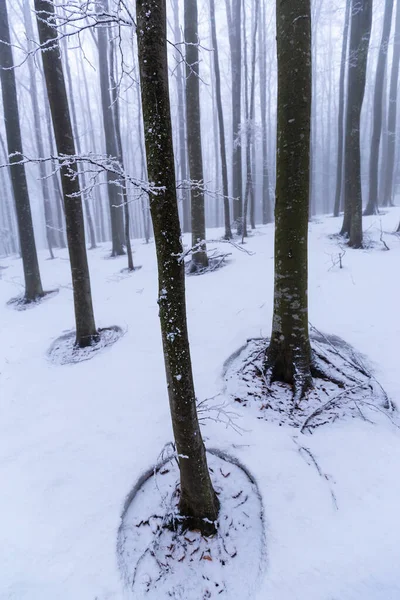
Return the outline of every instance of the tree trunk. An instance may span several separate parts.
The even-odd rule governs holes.
[[[249,201],[252,197],[254,193],[251,154],[253,135],[255,100],[255,78],[256,48],[257,32],[259,13],[259,0],[254,0],[254,9],[255,17],[251,35],[252,42],[251,67],[250,98],[248,96],[248,79],[247,56],[247,44],[245,38],[245,47],[244,51],[245,57],[245,76],[246,82],[245,87],[246,109],[246,168],[247,172],[243,218],[242,242],[247,233],[247,217]],[[245,25],[246,21],[245,14],[245,7],[243,7],[244,38],[246,35],[246,30]]]
[[[0,76],[6,134],[12,183],[16,207],[17,218],[25,282],[25,292],[24,301],[29,302],[35,301],[44,295],[40,275],[33,226],[25,168],[23,164],[18,164],[23,153],[14,67],[7,10],[6,0],[0,0]]]
[[[99,65],[102,108],[106,150],[107,155],[115,158],[117,153],[111,104],[109,67],[107,47],[108,41],[108,24],[98,27],[98,43]],[[118,177],[109,171],[107,172],[112,238],[112,256],[124,255],[124,239],[123,210],[119,192],[118,181]],[[100,0],[97,5],[97,9],[100,15],[108,10],[108,0]]]
[[[114,71],[114,66],[115,46],[114,41],[110,38],[110,85],[113,115],[114,127],[117,151],[116,157],[124,170],[124,162],[122,142],[120,126],[119,100],[117,86]],[[128,187],[128,182],[125,177],[123,192],[124,215],[125,231],[125,239],[128,263],[128,270],[133,272],[134,268],[130,235],[130,217],[127,191]]]
[[[266,25],[265,10],[265,0],[262,0],[261,11],[261,26],[259,29],[259,68],[260,90],[260,106],[261,116],[262,138],[262,222],[264,225],[272,221],[272,200],[270,188],[270,180],[268,160],[267,125],[267,104],[266,100],[267,82],[266,71],[267,67],[266,48],[265,29]]]
[[[372,0],[352,0],[351,15],[349,55],[347,107],[344,163],[345,179],[345,208],[343,224],[341,234],[349,237],[349,245],[355,248],[363,247],[362,224],[362,197],[361,174],[360,129],[361,113],[365,91],[367,62],[372,20]]]
[[[90,280],[85,241],[85,232],[78,174],[76,162],[72,162],[68,167],[61,166],[61,179],[63,191],[68,245],[71,267],[75,311],[76,331],[76,344],[81,347],[89,346],[99,338],[95,323],[92,302]],[[75,156],[76,154],[66,88],[55,24],[55,11],[53,1],[49,0],[35,0],[35,5],[40,43],[43,48],[42,59],[58,154],[68,156]]]
[[[44,162],[39,162],[39,168],[40,180],[42,191],[45,221],[45,227],[47,244],[51,260],[54,259],[53,248],[56,244],[54,233],[54,225],[52,215],[49,189],[46,166]],[[41,128],[36,77],[33,59],[33,55],[28,58],[28,64],[30,80],[30,96],[32,104],[37,151],[40,158],[44,158],[44,147]],[[34,41],[34,37],[29,0],[23,0],[23,10],[27,41],[27,51],[30,53],[33,49]]]
[[[179,258],[182,253],[181,236],[177,200],[169,96],[167,54],[166,10],[165,0],[137,0],[137,31],[144,126],[149,178],[162,190],[153,195],[150,203],[157,253],[159,284],[159,310],[169,399],[175,440],[179,463],[181,489],[179,509],[184,521],[183,525],[193,529],[199,529],[205,534],[215,533],[219,502],[213,489],[207,465],[205,450],[198,421],[186,319],[184,264]]]
[[[307,299],[308,271],[307,264],[310,169],[310,129],[312,92],[311,43],[311,15],[310,0],[299,0],[295,3],[279,0],[277,6],[278,100],[277,137],[277,174],[275,220],[275,266],[274,309],[271,340],[266,354],[266,368],[272,379],[286,382],[294,385],[294,395],[296,403],[312,384],[311,367],[311,354],[308,325],[308,304]]]
[[[384,16],[383,28],[376,71],[374,95],[373,126],[371,145],[369,173],[369,198],[367,206],[364,212],[365,215],[372,215],[378,213],[378,184],[379,158],[382,129],[382,121],[383,113],[382,109],[383,101],[383,92],[390,34],[394,2],[394,0],[386,0]]]
[[[388,126],[387,147],[386,151],[387,159],[384,172],[384,193],[382,201],[383,206],[390,206],[393,202],[393,188],[394,168],[396,148],[397,118],[397,108],[398,86],[400,55],[400,0],[397,0],[394,40],[393,58],[392,63],[389,98],[388,121]]]
[[[225,130],[221,91],[221,81],[219,60],[218,45],[215,18],[215,0],[210,0],[210,11],[211,31],[212,43],[214,54],[214,67],[216,94],[216,99],[218,120],[221,162],[222,182],[224,201],[224,214],[225,232],[224,239],[228,240],[232,238],[230,210],[229,202],[228,174],[226,153]]]
[[[345,89],[346,75],[347,53],[348,46],[351,0],[346,0],[346,9],[343,33],[339,89],[339,103],[338,126],[338,149],[336,175],[336,187],[334,209],[334,216],[338,218],[340,211],[343,190],[343,161],[344,139],[345,124],[344,119],[346,98]]]
[[[179,158],[180,176],[181,181],[188,181],[188,172],[186,148],[186,105],[185,107],[184,75],[182,65],[182,57],[181,50],[177,50],[176,55],[176,79],[178,107],[179,112],[178,119]],[[190,191],[186,185],[183,185],[180,194],[182,203],[183,221],[183,232],[188,234],[191,230]],[[176,44],[182,44],[182,39],[179,23],[179,9],[178,0],[173,0],[174,34]]]
[[[242,187],[242,159],[241,136],[240,132],[241,128],[241,114],[242,74],[241,29],[241,6],[242,0],[232,0],[232,9],[230,3],[231,0],[225,0],[226,4],[231,58],[232,98],[232,186],[233,208],[233,218],[237,226],[237,231],[238,235],[242,235],[242,223],[243,215],[242,196],[243,192]]]
[[[201,134],[200,105],[199,74],[199,52],[197,0],[184,0],[184,25],[186,69],[186,103],[187,125],[187,138],[190,182],[191,202],[192,246],[197,248],[192,254],[191,271],[195,272],[208,266],[208,260],[205,241],[206,235],[204,197],[204,185]]]

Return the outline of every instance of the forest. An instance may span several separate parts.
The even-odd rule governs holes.
[[[400,577],[398,568],[400,431],[398,365],[398,268],[400,257],[400,123],[398,104],[400,54],[400,0],[0,0],[0,413],[1,541],[0,600],[207,600],[400,600]]]

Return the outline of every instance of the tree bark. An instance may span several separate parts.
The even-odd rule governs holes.
[[[214,54],[214,67],[216,94],[217,113],[218,119],[221,164],[222,180],[222,185],[224,200],[224,214],[225,232],[224,239],[228,240],[232,239],[231,222],[229,202],[228,173],[226,152],[225,129],[222,102],[221,89],[221,82],[217,35],[216,31],[215,12],[215,0],[210,0],[210,11],[211,31],[212,43]]]
[[[232,0],[232,8],[229,0],[225,0],[226,2],[231,59],[232,95],[232,186],[233,208],[233,218],[236,224],[238,236],[242,234],[242,223],[243,215],[242,196],[243,192],[242,187],[242,159],[241,136],[240,132],[241,128],[241,105],[242,83],[242,67],[241,63],[242,59],[241,43],[241,6],[242,0]]]
[[[388,51],[388,46],[391,28],[394,0],[386,0],[385,6],[383,28],[376,71],[374,95],[373,122],[373,127],[371,145],[369,172],[369,200],[363,215],[372,215],[378,213],[378,184],[379,158],[382,130],[383,106],[383,92]]]
[[[345,210],[341,234],[349,237],[349,246],[356,248],[362,248],[363,244],[362,225],[362,197],[361,174],[360,129],[361,112],[364,98],[365,90],[367,62],[372,20],[372,0],[352,0],[350,34],[348,80],[347,84],[348,90],[347,98],[345,148],[344,162],[345,182]]]
[[[345,89],[346,75],[347,53],[349,38],[350,9],[351,5],[351,0],[346,0],[346,8],[342,44],[341,65],[340,70],[339,93],[338,135],[338,148],[336,174],[336,187],[334,209],[334,216],[338,217],[340,212],[343,189],[343,162],[344,140],[345,122],[344,122],[346,98]]]
[[[95,324],[85,240],[84,222],[77,166],[73,158],[70,166],[61,166],[61,179],[63,191],[68,245],[71,267],[74,301],[76,328],[76,345],[83,347],[89,346],[98,339],[98,334]],[[35,0],[35,5],[40,43],[43,49],[42,59],[58,154],[64,156],[75,156],[76,154],[66,88],[55,22],[56,17],[53,0]]]
[[[110,82],[108,58],[107,46],[108,42],[108,24],[98,27],[98,44],[99,66],[102,108],[106,150],[107,155],[115,158],[117,153],[113,120],[113,116],[111,107]],[[117,176],[112,173],[107,172],[112,238],[112,256],[124,255],[124,237],[123,214],[122,204],[118,190]],[[108,0],[100,0],[97,5],[97,9],[100,14],[107,12],[108,4]]]
[[[206,534],[215,532],[219,504],[211,483],[205,452],[197,415],[186,319],[184,266],[180,258],[182,251],[177,201],[168,80],[166,16],[166,0],[137,0],[137,31],[144,126],[149,178],[161,191],[152,195],[150,204],[156,245],[159,281],[159,310],[170,407],[180,471],[180,512],[184,520],[183,525],[193,529],[199,529]]]
[[[6,134],[11,176],[16,208],[19,235],[25,282],[25,292],[24,299],[26,303],[35,301],[44,295],[40,275],[30,204],[25,168],[23,164],[18,164],[21,160],[23,152],[14,66],[7,10],[6,0],[0,0],[0,76]]]
[[[187,139],[189,166],[191,200],[192,246],[197,248],[192,254],[191,271],[195,272],[208,266],[208,259],[205,241],[206,235],[204,197],[204,183],[202,153],[200,107],[199,72],[199,58],[198,19],[197,0],[184,0],[184,25],[186,69],[186,104],[187,126]]]
[[[310,0],[298,0],[294,3],[283,0],[278,0],[276,17],[277,29],[278,77],[277,161],[277,172],[275,222],[275,263],[274,308],[271,339],[266,356],[266,370],[273,380],[284,381],[294,386],[294,394],[296,402],[312,384],[311,365],[311,354],[308,325],[308,303],[307,299],[308,271],[307,264],[310,169],[310,129],[312,92],[311,43],[311,15]]]
[[[384,193],[382,201],[383,206],[389,206],[393,204],[393,188],[394,168],[396,148],[397,122],[397,108],[398,86],[400,58],[400,1],[397,0],[394,39],[394,43],[392,64],[389,97],[388,120],[388,127],[387,146],[386,150],[387,160],[385,165],[384,178]]]
[[[114,126],[117,152],[116,156],[124,171],[124,161],[120,123],[119,101],[116,81],[114,71],[114,66],[115,46],[114,41],[110,39],[110,86]],[[127,188],[128,190],[128,182],[125,177],[123,192],[124,216],[126,249],[128,262],[128,270],[133,272],[134,268],[130,234],[130,219],[128,199]]]
[[[266,24],[265,13],[265,0],[262,0],[261,11],[261,25],[259,29],[259,68],[260,90],[260,106],[261,116],[262,138],[262,222],[264,225],[272,221],[272,207],[273,203],[270,188],[270,181],[268,157],[267,122],[267,103],[266,99],[267,83],[266,71],[267,67],[265,31]]]
[[[52,215],[49,189],[46,165],[44,162],[39,162],[39,168],[40,180],[42,191],[45,221],[45,228],[47,244],[51,260],[54,259],[53,248],[56,245],[54,225]],[[27,59],[29,71],[30,81],[30,96],[32,104],[37,151],[40,158],[44,158],[44,147],[41,127],[36,76],[32,55]],[[30,5],[28,0],[23,0],[23,10],[27,41],[27,50],[29,53],[33,50],[34,36]]]

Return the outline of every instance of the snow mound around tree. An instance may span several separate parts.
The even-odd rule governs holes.
[[[253,477],[236,459],[216,450],[209,450],[208,463],[213,484],[221,504],[216,536],[208,538],[203,537],[199,531],[176,532],[165,526],[176,516],[179,497],[179,470],[175,456],[171,456],[142,476],[128,497],[122,517],[118,537],[117,550],[120,570],[126,589],[128,598],[138,600],[142,598],[151,599],[172,598],[178,600],[195,600],[212,599],[245,600],[252,597],[257,588],[266,566],[263,505],[259,489]]]

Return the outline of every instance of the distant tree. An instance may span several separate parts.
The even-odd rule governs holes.
[[[20,126],[18,102],[13,58],[6,1],[0,0],[0,79],[1,83],[4,117],[11,176],[16,208],[19,235],[25,282],[25,290],[24,301],[28,303],[36,301],[44,295],[40,275],[28,190],[25,168],[21,161],[23,151]]]
[[[116,156],[124,171],[124,160],[120,122],[119,98],[117,85],[114,71],[115,53],[116,53],[114,39],[109,39],[109,49],[110,83],[114,128],[116,140],[116,148],[117,152]],[[133,272],[134,268],[130,235],[130,218],[127,189],[128,185],[127,179],[125,180],[122,192],[124,208],[125,240],[128,263],[128,270]]]
[[[71,118],[77,154],[80,155],[82,150],[81,147],[78,123],[72,78],[68,54],[67,38],[63,38],[64,44],[64,62],[66,74],[67,94],[69,90],[69,104],[71,111]],[[95,230],[90,208],[88,196],[88,192],[84,191],[82,195],[83,206],[85,211],[87,227],[89,232],[90,249],[94,249],[97,247],[96,242]],[[81,189],[86,190],[86,179],[83,167],[78,164],[78,169],[80,181]]]
[[[53,248],[56,244],[54,223],[53,223],[48,176],[45,162],[40,162],[39,166],[40,182],[42,191],[45,221],[45,230],[48,249],[51,259],[54,259]],[[34,56],[28,58],[28,64],[30,80],[30,97],[32,104],[34,124],[37,151],[39,157],[44,157],[44,145],[42,133],[38,93],[34,61]],[[27,50],[31,54],[35,41],[29,0],[23,0],[23,8],[24,22],[27,40]]]
[[[310,0],[298,0],[294,2],[278,0],[276,8],[278,71],[277,167],[275,222],[275,265],[274,308],[271,339],[267,350],[265,362],[266,375],[271,380],[279,380],[293,385],[296,404],[312,384],[311,363],[311,351],[309,335],[307,290],[308,282],[308,233],[310,166],[310,134],[312,83],[311,48],[311,13]]]
[[[364,98],[369,44],[371,34],[372,16],[372,0],[352,0],[349,51],[348,77],[347,86],[348,90],[347,97],[344,165],[345,193],[345,210],[341,234],[349,237],[349,246],[356,248],[363,247],[362,222],[362,197],[361,174],[360,131],[361,112]]]
[[[365,216],[378,213],[378,189],[379,155],[381,143],[383,110],[383,94],[389,42],[393,12],[394,0],[386,0],[385,5],[383,26],[375,77],[374,101],[373,116],[373,126],[371,144],[369,175],[369,198],[367,206],[364,212]]]
[[[192,253],[191,270],[193,272],[208,266],[208,260],[205,242],[206,234],[204,196],[204,184],[201,133],[199,77],[199,49],[197,0],[184,0],[184,27],[185,49],[186,79],[186,106],[187,128],[187,139],[189,170],[191,185],[191,205],[192,247],[197,246],[197,250]]]
[[[117,157],[117,151],[110,91],[110,70],[108,56],[108,24],[99,25],[98,30],[98,49],[102,112],[105,137],[106,151],[108,156]],[[112,241],[112,256],[124,255],[124,243],[123,204],[119,192],[119,187],[117,181],[117,176],[109,171],[107,173],[111,223]],[[103,14],[107,14],[108,8],[108,0],[98,0],[97,6],[100,22]]]
[[[237,226],[237,234],[242,235],[242,229],[243,209],[242,200],[243,191],[242,188],[242,152],[240,135],[241,123],[242,73],[241,28],[242,20],[241,10],[242,0],[225,0],[226,6],[231,59],[232,97],[232,187],[231,194],[233,198],[233,218]]]
[[[339,101],[338,124],[338,147],[336,173],[336,185],[334,209],[334,216],[338,217],[340,212],[342,196],[343,196],[343,153],[344,149],[345,113],[346,94],[345,90],[346,76],[347,54],[349,38],[350,10],[351,4],[351,0],[346,0],[346,5],[342,43],[341,60],[339,86]]]
[[[259,41],[259,69],[260,91],[260,106],[261,116],[262,138],[262,223],[266,224],[272,221],[272,207],[273,203],[271,195],[270,184],[270,178],[268,156],[267,119],[267,104],[266,100],[267,96],[267,67],[265,29],[266,25],[265,12],[265,0],[262,0],[260,14]]]
[[[253,7],[254,11],[251,35],[252,43],[251,49],[250,82],[248,74],[247,46],[246,23],[246,14],[244,0],[243,1],[244,56],[245,76],[245,103],[246,125],[246,181],[243,212],[243,219],[242,242],[247,233],[247,216],[249,204],[251,208],[254,207],[253,167],[251,153],[253,145],[253,133],[255,105],[255,75],[257,39],[257,34],[259,15],[259,0],[254,0]],[[252,229],[256,226],[250,218]],[[254,213],[250,215],[254,218]]]
[[[384,192],[382,200],[383,206],[389,206],[393,204],[393,188],[394,168],[396,148],[397,114],[398,84],[399,76],[400,54],[400,0],[397,1],[394,36],[394,40],[393,55],[390,82],[389,98],[388,119],[387,125],[388,129],[387,144],[386,153],[387,159],[384,165],[384,179],[383,188]]]
[[[187,328],[185,298],[185,279],[177,201],[168,80],[166,14],[166,0],[136,0],[137,32],[144,127],[149,178],[158,188],[157,193],[151,194],[150,206],[157,252],[159,287],[159,312],[171,415],[180,472],[180,497],[179,508],[184,527],[201,530],[204,534],[215,533],[219,502],[213,489],[207,465],[205,450],[198,421]]]
[[[86,249],[83,213],[78,174],[76,163],[72,160],[70,166],[61,166],[61,179],[63,191],[68,245],[71,267],[75,311],[76,331],[76,344],[81,347],[89,346],[98,339],[98,332],[95,326],[89,272]],[[74,140],[59,44],[57,36],[55,8],[53,0],[35,0],[35,5],[39,38],[42,49],[42,59],[58,154],[62,156],[76,156]]]
[[[222,188],[224,199],[224,217],[225,233],[224,238],[227,240],[232,238],[229,198],[228,175],[225,135],[225,130],[221,89],[221,81],[219,59],[217,34],[216,30],[215,9],[215,0],[210,0],[210,11],[211,33],[214,57],[214,66],[216,99],[219,133],[221,163],[222,181]]]
[[[179,157],[179,171],[181,181],[188,181],[188,171],[186,141],[186,113],[185,90],[185,76],[182,64],[181,46],[177,46],[176,57],[176,84],[178,107],[179,114],[178,123]],[[187,233],[191,231],[190,191],[185,184],[180,188],[180,195],[182,204],[183,222],[183,232]],[[172,6],[174,29],[175,44],[182,44],[182,36],[179,24],[179,7],[178,0],[172,0]]]

